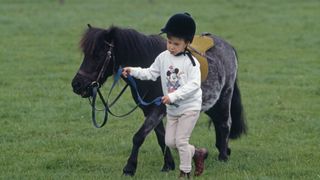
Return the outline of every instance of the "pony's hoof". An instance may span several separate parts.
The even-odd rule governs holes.
[[[227,148],[227,155],[230,156],[231,154],[231,149],[229,148]]]
[[[129,170],[125,168],[123,170],[123,175],[126,176],[130,176],[130,177],[134,176],[135,172],[131,170]]]
[[[219,154],[218,159],[219,161],[223,161],[224,162],[228,161],[228,159],[229,159],[227,155],[225,155]]]
[[[168,172],[175,169],[175,167],[165,166],[161,169],[161,172]]]
[[[134,175],[134,173],[132,172],[123,172],[123,176],[133,177]]]

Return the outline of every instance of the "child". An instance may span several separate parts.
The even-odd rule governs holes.
[[[208,151],[204,148],[198,149],[188,143],[193,129],[199,117],[202,101],[202,91],[200,87],[201,81],[200,66],[198,62],[186,49],[188,44],[192,42],[195,32],[196,27],[194,21],[189,14],[185,13],[183,14],[175,14],[169,19],[166,25],[161,31],[167,34],[167,50],[159,54],[154,62],[149,68],[131,67],[125,67],[122,73],[125,78],[129,73],[134,77],[143,80],[155,80],[160,76],[164,95],[162,98],[162,103],[167,105],[167,119],[165,139],[166,145],[172,148],[177,148],[180,156],[180,177],[183,178],[185,177],[190,178],[190,174],[192,166],[191,163],[193,157],[195,164],[195,176],[198,176],[202,174],[204,167],[204,161],[208,155]]]

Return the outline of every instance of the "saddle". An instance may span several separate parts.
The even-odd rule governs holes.
[[[201,78],[201,82],[205,81],[207,77],[208,73],[208,63],[207,58],[205,54],[205,52],[214,46],[214,40],[211,38],[207,36],[210,34],[206,33],[201,34],[203,35],[195,35],[193,40],[192,44],[187,47],[187,48],[198,61],[200,64]]]

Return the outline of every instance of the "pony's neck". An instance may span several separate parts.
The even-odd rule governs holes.
[[[116,28],[114,32],[114,39],[116,55],[116,60],[117,66],[121,65],[122,66],[130,66],[149,67],[153,63],[156,56],[166,49],[165,40],[159,36],[153,35],[147,36],[132,29],[124,29]]]

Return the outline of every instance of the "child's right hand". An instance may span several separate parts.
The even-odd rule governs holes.
[[[124,67],[122,71],[122,74],[126,79],[127,77],[130,73],[131,72],[131,68],[129,67]]]

